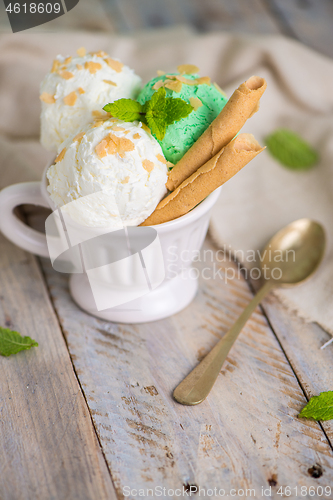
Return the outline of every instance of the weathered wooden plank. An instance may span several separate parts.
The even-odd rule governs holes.
[[[292,365],[298,379],[308,398],[318,395],[320,392],[333,390],[333,373],[331,369],[333,362],[333,345],[328,346],[325,350],[321,350],[321,346],[332,337],[318,325],[311,323],[307,323],[292,312],[287,310],[272,294],[263,303],[263,307],[276,334],[288,358]],[[328,421],[321,423],[324,429],[332,444],[333,442],[333,421]]]
[[[332,28],[333,18],[333,3],[329,0],[263,0],[268,9],[279,25],[281,29],[282,33],[296,38],[307,45],[317,50],[330,57],[333,57],[333,32]]]
[[[332,450],[319,424],[297,419],[297,415],[307,400],[276,338],[259,308],[254,314],[235,345],[208,399],[198,407],[183,407],[172,400],[172,390],[204,354],[231,325],[251,298],[251,294],[242,277],[238,276],[225,282],[227,269],[235,270],[234,263],[210,261],[214,248],[209,246],[206,261],[198,264],[201,274],[205,268],[198,296],[188,308],[170,319],[143,325],[117,325],[90,317],[76,307],[69,297],[66,277],[55,273],[47,263],[43,264],[51,294],[65,333],[69,349],[92,414],[119,496],[123,495],[125,486],[138,490],[157,487],[180,488],[185,484],[195,484],[203,488],[224,488],[228,493],[231,488],[256,489],[256,495],[260,498],[261,487],[272,485],[272,498],[282,498],[276,494],[279,486],[323,486],[331,484],[333,479],[333,461]],[[308,472],[317,462],[324,471],[323,475],[315,480]],[[218,275],[219,265],[224,269]],[[165,498],[172,498],[171,494],[166,494]]]
[[[1,473],[0,490],[0,500],[52,500],[115,499],[113,485],[93,427],[90,414],[76,378],[66,345],[50,302],[40,271],[34,258],[11,244],[0,235],[0,324],[16,330],[37,340],[40,346],[8,358],[0,357],[0,469]]]

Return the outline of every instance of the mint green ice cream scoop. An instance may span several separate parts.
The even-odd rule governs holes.
[[[178,162],[186,152],[200,136],[221,111],[227,102],[227,98],[212,84],[200,84],[190,85],[183,83],[180,92],[176,92],[166,88],[166,97],[180,98],[190,104],[190,98],[197,98],[201,101],[202,105],[190,113],[187,117],[180,120],[167,127],[165,136],[162,141],[158,141],[162,148],[165,158],[174,164]],[[164,81],[169,78],[165,75],[151,79],[144,87],[136,99],[142,104],[149,100],[156,91],[153,87],[160,80]],[[181,75],[187,79],[195,80],[199,75]],[[196,99],[196,105],[200,103]],[[177,75],[180,73],[173,73]]]

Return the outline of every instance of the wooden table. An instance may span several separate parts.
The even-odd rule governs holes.
[[[179,493],[197,498],[203,497],[220,498],[218,491],[234,498],[314,498],[312,488],[332,486],[332,493],[321,498],[333,498],[333,425],[330,421],[322,424],[298,419],[297,414],[311,396],[333,388],[332,347],[320,352],[320,346],[331,337],[318,326],[306,323],[288,312],[272,295],[257,309],[232,350],[208,399],[197,407],[183,407],[171,398],[173,389],[179,382],[229,328],[252,297],[251,289],[240,273],[227,285],[224,279],[226,267],[238,268],[234,262],[207,261],[198,264],[198,268],[209,267],[211,273],[221,267],[220,278],[201,280],[199,292],[192,304],[182,312],[165,320],[143,325],[119,325],[101,321],[82,312],[70,299],[67,276],[53,271],[47,260],[36,258],[17,248],[0,236],[0,324],[19,331],[37,340],[40,346],[9,358],[1,358],[0,399],[0,500],[94,500],[132,498],[175,498]],[[328,1],[230,1],[205,0],[205,8],[198,0],[164,1],[104,0],[104,8],[109,17],[95,16],[95,25],[121,31],[189,21],[199,29],[223,28],[253,32],[284,32],[297,38],[332,56],[332,4]],[[89,26],[89,5],[83,0],[75,26]],[[204,249],[216,250],[208,237]],[[311,18],[311,29],[306,29],[306,20]]]

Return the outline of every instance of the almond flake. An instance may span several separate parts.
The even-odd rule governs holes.
[[[57,72],[61,64],[56,58],[53,62],[52,69],[51,68],[51,73]]]
[[[182,82],[180,81],[175,81],[167,80],[165,84],[165,88],[166,88],[178,93],[182,90]]]
[[[133,136],[133,139],[140,139],[141,137],[139,133],[135,133]]]
[[[150,129],[146,124],[142,123],[141,124],[141,128],[151,135],[151,131]]]
[[[99,119],[102,118],[108,118],[108,115],[104,112],[99,111],[101,110],[93,110],[92,112],[92,116],[93,116]]]
[[[80,64],[76,64],[76,68],[79,70],[82,70],[83,68],[84,67]]]
[[[167,163],[166,159],[160,154],[157,154],[156,157],[159,161],[165,164]]]
[[[77,95],[75,91],[72,92],[66,96],[65,96],[63,100],[65,105],[72,106],[74,106],[76,102],[77,98]]]
[[[66,71],[59,71],[59,76],[64,79],[67,80],[68,80],[74,77],[74,74],[72,72]]]
[[[117,125],[113,125],[112,129],[115,131],[125,131],[125,128],[122,127]]]
[[[204,84],[210,85],[211,84],[211,80],[210,77],[206,76],[207,77],[201,77],[196,80],[197,84],[196,82],[197,85]]]
[[[106,83],[114,86],[118,86],[116,85],[118,84],[110,80],[102,80]]]
[[[73,142],[78,142],[80,144],[81,141],[85,134],[84,132],[80,132],[82,133],[78,133],[73,139]]]
[[[46,92],[43,92],[40,96],[40,100],[48,104],[52,104],[56,102],[55,97],[50,94]]]
[[[83,47],[80,48],[76,50],[78,51],[76,51],[79,57],[84,57],[86,54],[86,49]]]
[[[181,74],[190,74],[197,73],[199,72],[199,68],[197,66],[189,64],[185,64],[178,66],[177,69]]]
[[[226,93],[223,90],[215,81],[213,84],[216,89],[225,97],[227,97]]]
[[[159,76],[161,76],[165,75],[165,72],[161,70],[157,70],[157,75]]]
[[[174,166],[175,165],[171,162],[167,161],[167,166],[170,171]]]
[[[71,63],[72,59],[72,57],[70,56],[65,59],[63,64],[64,64],[66,65]]]
[[[84,66],[86,70],[87,68],[91,74],[95,74],[97,71],[102,69],[102,65],[99,63],[98,63],[91,61],[87,61]]]
[[[64,157],[66,152],[66,148],[64,148],[60,153],[55,160],[55,164],[56,163],[61,162]]]
[[[85,92],[85,90],[81,87],[80,86],[77,90],[78,93],[80,94],[84,94]]]
[[[124,65],[124,64],[119,61],[117,61],[109,57],[105,58],[106,63],[115,71],[118,73],[120,73],[121,72]]]
[[[201,100],[197,97],[190,97],[189,99],[190,103],[194,110],[195,111],[203,105]]]
[[[102,120],[97,120],[91,127],[91,128],[95,128],[98,127],[104,123],[104,121]]]
[[[164,81],[162,80],[160,80],[156,82],[152,87],[153,90],[157,90],[163,86],[164,85]]]
[[[129,152],[134,150],[135,149],[134,144],[130,139],[124,138],[122,137],[120,138],[110,132],[109,134],[108,151],[109,154],[114,154],[118,153],[118,155],[122,158],[124,158],[126,152]]]
[[[107,154],[107,150],[108,142],[104,139],[96,146],[95,151],[98,157],[101,158],[105,157]]]
[[[127,176],[120,182],[123,184],[129,183],[128,182],[130,178],[131,177]]]
[[[103,58],[107,56],[107,53],[101,50],[100,51],[92,52],[90,52],[90,55],[99,57]]]
[[[142,161],[142,165],[145,170],[149,173],[154,169],[154,163],[146,159]]]

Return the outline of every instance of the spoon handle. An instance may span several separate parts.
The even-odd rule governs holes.
[[[173,396],[176,401],[184,405],[195,405],[201,403],[207,396],[212,388],[226,358],[233,344],[244,326],[257,306],[265,296],[274,286],[273,280],[268,280],[261,288],[241,314],[229,331],[224,336],[206,356],[174,390]]]

